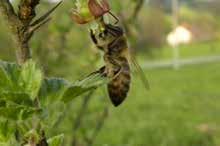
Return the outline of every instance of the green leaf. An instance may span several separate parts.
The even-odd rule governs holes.
[[[59,101],[64,101],[65,103],[69,102],[75,98],[91,90],[93,90],[102,85],[107,83],[109,81],[108,78],[104,77],[103,76],[102,74],[98,73],[94,73],[81,80],[76,82],[72,84],[71,84],[67,81],[63,79],[54,78],[46,79],[43,82],[40,92],[41,101],[44,101],[43,105],[47,101],[49,101],[49,103]]]
[[[54,126],[55,128],[57,124],[58,125],[62,120],[63,122],[63,118],[65,115],[65,107],[66,107],[64,103],[62,102],[55,102],[57,103],[52,103],[46,106],[43,111],[41,115],[41,120],[42,118],[41,122],[42,121],[46,127],[54,129]],[[57,112],[54,112],[55,111]]]
[[[40,89],[43,76],[41,70],[38,68],[37,67],[36,63],[31,60],[27,61],[22,67],[21,74],[19,80],[20,85],[26,93],[30,95],[31,99],[34,100],[38,94],[38,93]]]
[[[10,86],[9,82],[10,82],[6,74],[6,73],[2,67],[0,65],[0,91],[5,90],[5,88],[9,88]]]
[[[6,101],[1,99],[0,100],[0,107],[5,107],[6,105]]]
[[[13,63],[4,62],[0,61],[0,91],[11,91],[13,90],[14,92],[17,91],[19,86],[17,86],[18,82],[18,80],[20,72],[20,67],[17,65]]]
[[[8,107],[0,107],[0,117],[3,118],[13,120],[24,120],[30,117],[34,114],[39,114],[37,113],[41,112],[41,109],[34,108],[30,108],[23,106],[15,106],[15,104],[12,108],[12,106]]]
[[[43,80],[43,76],[41,70],[37,66],[35,62],[30,60],[20,67],[19,65],[13,63],[1,62],[0,63],[0,99],[5,100],[7,104],[9,100],[10,101],[20,105],[32,106],[34,100],[38,95],[40,98],[41,104],[45,106],[49,103],[59,101],[69,102],[76,97],[88,91],[93,90],[102,85],[107,83],[108,79],[99,73],[94,73],[82,80],[72,84],[63,79],[53,78]],[[0,103],[4,106],[4,101]]]
[[[63,142],[64,138],[64,135],[62,134],[57,136],[56,136],[49,139],[48,139],[47,143],[48,141],[49,146],[61,146]]]
[[[0,65],[4,70],[7,74],[11,81],[15,83],[18,83],[18,79],[20,74],[21,69],[20,66],[15,63],[3,62],[1,62]]]
[[[6,142],[10,139],[13,134],[15,130],[14,126],[10,124],[9,125],[9,121],[5,119],[1,119],[0,122],[0,141],[2,142]]]
[[[64,93],[64,92],[69,85],[69,84],[66,80],[59,78],[46,78],[48,79],[44,79],[44,80],[41,87],[39,95],[40,96],[40,100],[43,105],[50,103],[53,101],[56,101],[61,99]]]
[[[18,93],[6,92],[2,92],[4,93],[0,93],[0,99],[4,100],[6,102],[11,101],[9,102],[13,102],[17,104],[28,106],[33,106],[33,101],[31,100],[29,95],[25,93]]]
[[[65,103],[69,102],[74,98],[84,93],[93,89],[95,89],[95,87],[85,88],[84,88],[80,86],[72,86],[68,88],[63,96],[63,100]]]
[[[66,103],[67,102],[69,102],[76,97],[82,94],[95,89],[100,86],[107,83],[109,81],[108,78],[104,77],[102,74],[98,73],[95,73],[88,76],[84,79],[80,81],[78,81],[72,85],[67,88],[63,95],[63,96],[62,100]]]
[[[19,117],[20,113],[23,108],[21,107],[0,107],[0,117],[3,118],[1,117],[8,119],[15,120],[19,119]]]
[[[28,94],[32,100],[35,99],[38,94],[39,90],[41,86],[41,82],[43,77],[41,70],[38,68],[37,67],[36,63],[31,60],[28,60],[24,65],[20,66],[18,64],[5,62],[0,61],[0,91],[3,92],[23,92]]]
[[[18,117],[22,120],[24,120],[31,117],[33,114],[40,114],[42,111],[42,109],[36,108],[26,108],[22,110],[20,114],[20,117]]]

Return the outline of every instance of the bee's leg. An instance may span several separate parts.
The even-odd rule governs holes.
[[[98,45],[96,44],[98,43],[96,38],[94,34],[93,35],[93,31],[94,30],[90,29],[90,36],[92,40],[94,43],[94,44]]]
[[[112,66],[113,70],[113,75],[111,72],[106,74],[110,75],[111,78],[112,76],[114,80],[117,76],[118,78],[118,76],[122,71],[122,67],[119,62],[115,59],[108,55],[107,56],[106,54],[105,59],[109,61],[113,67]],[[108,70],[107,72],[109,72]]]
[[[121,73],[122,71],[122,67],[120,66],[118,71],[117,72],[114,76],[113,79],[117,78]]]
[[[119,20],[111,11],[107,12],[117,21],[113,24],[117,24],[119,21]]]
[[[90,37],[91,39],[98,49],[103,50],[104,50],[103,47],[99,46],[98,47],[98,42],[94,34],[93,35],[93,31],[94,30],[90,29]]]
[[[105,77],[107,76],[106,71],[105,73],[106,67],[104,66],[100,68],[100,69],[93,72],[88,75],[87,76],[87,77],[91,76],[95,74],[100,74]]]
[[[102,66],[99,70],[99,74],[100,73],[105,77],[107,77],[106,68],[104,65],[103,68]]]

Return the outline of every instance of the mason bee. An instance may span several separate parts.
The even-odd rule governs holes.
[[[102,31],[98,31],[90,30],[90,35],[92,40],[97,47],[99,49],[103,51],[104,53],[104,57],[105,66],[100,69],[99,72],[100,72],[107,76],[107,77],[113,79],[108,83],[107,87],[109,96],[114,106],[119,106],[125,99],[126,98],[130,88],[131,78],[131,69],[129,61],[133,62],[132,63],[136,68],[140,74],[141,80],[144,81],[146,87],[149,88],[149,85],[147,80],[142,70],[138,64],[135,60],[131,55],[129,51],[128,43],[126,37],[122,28],[118,26],[110,24],[105,24],[103,20],[101,24],[102,24],[103,29]]]

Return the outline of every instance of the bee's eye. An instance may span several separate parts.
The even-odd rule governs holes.
[[[105,36],[105,33],[100,33],[99,36],[99,38],[105,38],[106,34]]]
[[[101,32],[99,35],[99,38],[102,38],[103,36]]]
[[[108,34],[108,30],[106,28],[104,31],[105,36],[106,35]]]

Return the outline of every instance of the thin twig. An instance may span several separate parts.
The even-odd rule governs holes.
[[[130,19],[133,18],[131,19],[136,19],[138,16],[144,4],[144,0],[138,0],[136,4],[135,8],[132,15],[131,15]]]
[[[87,109],[88,109],[89,102],[92,97],[93,93],[94,95],[94,90],[93,90],[89,92],[87,96],[84,97],[83,102],[80,108],[76,117],[76,119],[73,126],[73,133],[74,133],[72,142],[72,146],[76,146],[77,144],[77,132],[78,130],[81,126],[82,121]]]
[[[29,40],[31,38],[34,32],[35,32],[40,28],[42,28],[40,27],[47,23],[52,19],[50,18],[48,18],[39,24],[35,26],[29,28]]]
[[[98,134],[101,130],[104,125],[105,121],[108,116],[108,107],[105,107],[103,112],[100,118],[100,119],[97,120],[97,124],[95,128],[91,137],[90,138],[86,138],[87,144],[87,146],[92,146],[93,145],[95,141],[97,136],[98,136]]]
[[[44,19],[47,19],[51,13],[55,10],[57,10],[55,9],[59,7],[58,6],[63,2],[61,1],[50,10],[43,15],[32,23],[31,25],[30,23],[30,26],[34,26],[39,24],[43,22],[44,21],[46,20]]]

